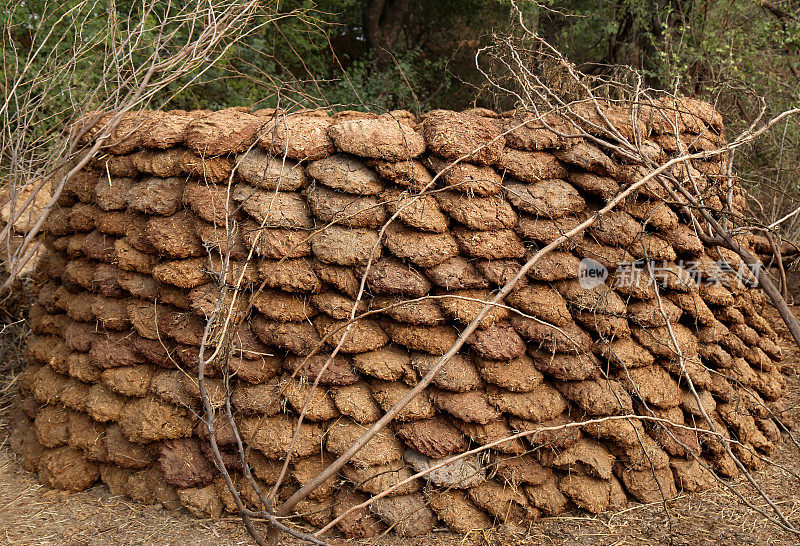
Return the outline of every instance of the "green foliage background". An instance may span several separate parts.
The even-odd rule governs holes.
[[[290,18],[264,28],[242,45],[234,49],[204,77],[203,83],[173,97],[169,106],[184,108],[221,108],[233,105],[275,106],[282,100],[309,106],[324,104],[375,109],[494,106],[492,97],[481,92],[482,80],[475,68],[474,53],[494,33],[514,33],[516,20],[509,15],[509,0],[420,0],[411,2],[399,36],[392,48],[393,63],[377,66],[374,46],[366,39],[364,12],[376,0],[288,0],[278,3],[281,11],[305,8],[314,10],[316,24]],[[643,73],[651,86],[714,99],[730,92],[746,102],[749,94],[767,97],[776,111],[797,103],[800,68],[800,5],[795,1],[776,2],[787,15],[782,20],[755,0],[548,0],[542,3],[554,13],[530,3],[520,2],[528,26],[537,29],[578,66],[590,73],[609,73],[616,64],[630,65]],[[96,1],[91,8],[62,20],[58,18],[76,2],[67,0],[54,11],[49,0],[26,0],[18,2],[7,25],[5,56],[24,55],[34,26],[57,26],[57,34],[73,34],[76,40],[91,40],[105,22],[100,12],[116,8],[121,19],[141,11],[141,3],[134,0]],[[95,68],[98,60],[87,54],[82,71],[74,73],[72,93],[79,94],[104,84]],[[308,97],[276,96],[268,77],[287,82],[308,82]],[[748,117],[754,103],[742,102],[738,117]],[[60,53],[45,46],[38,53],[43,57]],[[104,55],[103,43],[96,43],[95,56]],[[64,103],[52,105],[54,110],[68,105],[66,89]],[[158,13],[150,15],[155,33]]]

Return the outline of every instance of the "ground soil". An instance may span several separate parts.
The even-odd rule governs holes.
[[[183,512],[172,512],[159,508],[139,505],[125,498],[111,495],[105,486],[96,486],[82,493],[66,493],[50,490],[38,484],[33,474],[21,470],[8,446],[8,415],[13,387],[5,379],[18,370],[19,362],[3,349],[4,362],[0,374],[4,381],[0,387],[0,541],[12,544],[69,544],[73,545],[128,544],[248,544],[252,542],[237,519],[198,520]],[[798,537],[785,531],[739,501],[720,485],[700,494],[683,496],[666,504],[630,505],[621,511],[592,516],[577,512],[539,521],[523,534],[502,530],[469,534],[465,537],[437,532],[422,538],[402,539],[387,537],[353,543],[392,546],[403,544],[446,546],[469,545],[587,544],[659,544],[682,545],[750,544],[779,545],[798,544]],[[793,524],[800,527],[800,481],[796,471],[800,466],[800,451],[785,434],[774,458],[776,464],[754,473],[762,486]],[[785,360],[795,365],[787,386],[785,423],[800,428],[800,351],[785,339],[788,334],[776,314],[767,312],[771,323],[782,332]],[[731,484],[757,507],[769,511],[765,501],[741,480]],[[294,544],[293,540],[283,539],[282,544]]]

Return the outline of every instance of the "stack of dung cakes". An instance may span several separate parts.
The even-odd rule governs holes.
[[[419,119],[404,110],[381,114],[311,111],[293,113],[238,108],[219,111],[126,113],[97,158],[70,181],[46,224],[46,254],[37,268],[27,367],[21,377],[12,440],[26,467],[51,487],[78,491],[102,480],[114,493],[207,517],[237,510],[214,462],[198,386],[198,363],[204,342],[206,387],[223,462],[252,508],[261,502],[243,475],[235,432],[222,412],[228,400],[256,483],[268,492],[288,455],[291,463],[276,497],[284,500],[345,451],[432,368],[482,308],[537,250],[574,227],[647,172],[574,133],[597,132],[597,111],[585,110],[583,130],[556,114],[540,118],[518,113],[432,111]],[[781,437],[767,409],[781,400],[784,384],[776,333],[759,313],[765,298],[734,274],[742,262],[724,249],[704,246],[681,209],[654,180],[534,265],[427,387],[336,474],[295,507],[294,517],[318,529],[368,498],[396,485],[390,494],[342,518],[335,527],[346,536],[371,536],[388,528],[401,535],[419,535],[443,525],[458,533],[499,524],[517,525],[577,508],[594,513],[708,487],[716,473],[733,479],[740,471],[720,438],[747,468],[759,467]],[[635,125],[629,109],[602,103],[605,117],[658,162],[681,150],[707,149],[723,142],[721,119],[708,105],[690,99],[661,101],[640,112]],[[741,190],[717,183],[722,163],[695,159],[672,172],[716,211],[729,202],[740,211],[746,208]],[[409,479],[453,456],[491,443],[492,447]],[[587,262],[605,271],[588,285],[578,275]],[[207,330],[210,315],[231,317],[223,337],[219,320]],[[644,260],[657,275],[641,275]]]

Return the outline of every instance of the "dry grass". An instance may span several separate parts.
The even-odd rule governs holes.
[[[185,513],[167,511],[159,507],[139,505],[125,498],[111,495],[105,486],[97,486],[85,492],[70,494],[48,490],[37,483],[34,475],[20,469],[8,448],[6,419],[13,389],[14,378],[20,369],[22,357],[18,350],[25,333],[24,325],[18,324],[4,331],[0,351],[3,355],[0,390],[0,541],[11,544],[39,545],[50,544],[217,544],[222,545],[251,544],[250,539],[235,517],[209,521],[197,520]],[[537,522],[524,534],[503,530],[474,533],[462,538],[445,532],[413,540],[386,537],[359,543],[392,546],[403,544],[447,546],[466,545],[604,544],[611,545],[656,544],[687,545],[749,544],[780,545],[797,544],[797,538],[781,530],[736,500],[720,486],[700,494],[684,496],[669,503],[666,508],[661,504],[644,505],[634,504],[619,512],[592,516],[576,513]],[[793,522],[800,527],[800,483],[791,473],[775,465],[755,473],[765,489]],[[800,380],[795,372],[789,381],[784,422],[800,430]],[[783,441],[773,457],[779,465],[789,469],[800,469],[800,454],[789,441]],[[800,351],[788,342],[783,342],[787,361],[795,363],[795,371],[800,370]],[[734,484],[752,502],[759,506],[765,504],[744,482]],[[781,326],[776,315],[769,317],[774,325]]]

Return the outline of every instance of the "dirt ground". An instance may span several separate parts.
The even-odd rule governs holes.
[[[197,520],[185,513],[138,505],[128,499],[111,495],[105,486],[97,486],[85,492],[70,494],[49,490],[39,485],[33,475],[20,469],[8,447],[6,422],[1,417],[7,412],[13,385],[0,385],[0,542],[29,545],[60,544],[78,545],[133,544],[211,544],[228,545],[253,543],[235,517],[216,520]],[[798,543],[800,538],[779,528],[765,516],[748,507],[720,485],[700,494],[684,496],[668,503],[648,505],[632,504],[622,511],[595,516],[578,513],[538,521],[524,534],[498,531],[474,534],[462,537],[443,532],[412,540],[387,537],[353,543],[392,546],[406,544],[449,546],[464,545],[593,544],[613,545],[646,544],[692,545],[743,544],[785,545]],[[763,488],[791,522],[800,528],[800,452],[786,434],[773,459],[776,464],[754,473]],[[783,344],[786,361],[796,363],[795,372],[789,381],[783,421],[800,430],[800,351],[786,340]],[[742,480],[731,485],[758,508],[771,516],[766,502]],[[779,329],[784,326],[773,312],[772,323]]]

